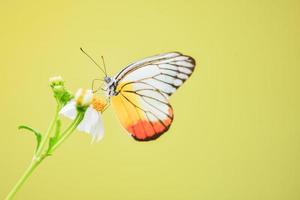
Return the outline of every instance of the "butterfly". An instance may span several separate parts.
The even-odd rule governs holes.
[[[85,52],[81,49],[105,74],[104,81],[104,90],[109,102],[115,111],[121,124],[131,135],[136,141],[150,141],[158,138],[169,129],[174,118],[173,109],[168,100],[171,95],[190,77],[194,70],[195,66],[195,60],[191,57],[178,52],[169,52],[148,57],[129,64],[114,76],[107,76],[106,69],[103,57],[104,70]]]

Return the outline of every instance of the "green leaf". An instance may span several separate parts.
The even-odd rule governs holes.
[[[42,137],[41,133],[28,126],[22,125],[21,124],[18,128],[19,130],[23,129],[33,132],[35,134],[37,143],[35,151],[37,151],[37,150],[39,147]]]

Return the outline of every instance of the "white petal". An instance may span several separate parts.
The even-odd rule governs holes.
[[[99,117],[98,112],[92,108],[90,107],[88,107],[86,111],[83,119],[79,125],[78,125],[77,129],[80,131],[86,132],[87,133],[91,133],[91,131],[93,127],[96,123]]]
[[[92,102],[93,94],[92,90],[88,89],[90,90],[86,90],[86,93],[85,93],[83,98],[82,105],[87,105],[87,106]]]
[[[62,82],[63,80],[64,79],[60,76],[57,76],[49,78],[49,82],[52,82],[50,83],[54,82],[58,82],[58,81]]]
[[[97,121],[93,128],[91,130],[91,134],[93,135],[93,139],[92,142],[96,141],[97,142],[103,138],[104,134],[104,129],[102,121],[102,118],[100,113],[98,113],[99,116]]]
[[[73,100],[72,100],[64,106],[60,111],[59,114],[63,115],[69,118],[74,120],[77,114],[76,106],[76,102]]]
[[[75,95],[75,99],[77,102],[78,99],[81,95],[83,91],[83,89],[81,88],[79,89],[78,90]]]

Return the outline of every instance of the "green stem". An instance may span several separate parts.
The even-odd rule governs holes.
[[[14,196],[16,193],[24,183],[30,176],[35,169],[42,161],[45,157],[43,157],[39,160],[34,159],[31,163],[27,169],[15,185],[5,199],[6,200],[11,200]]]
[[[48,142],[49,139],[57,121],[59,114],[60,108],[61,110],[61,106],[58,102],[56,109],[55,114],[51,122],[49,127],[48,127],[47,131],[42,139],[42,140],[37,151],[35,155],[36,159],[37,158],[38,160],[41,155],[43,150]]]
[[[42,153],[42,147],[39,148],[39,149],[41,153],[40,154],[42,155],[36,154],[34,157],[30,165],[9,193],[5,199],[6,200],[11,200],[24,183],[30,176],[32,173],[36,168],[48,155],[48,154],[41,154]],[[76,128],[79,124],[83,118],[84,114],[85,113],[81,112],[79,113],[78,113],[75,119],[70,125],[64,132],[61,137],[54,145],[51,149],[51,153],[53,153],[55,149],[67,139]],[[58,111],[55,115],[54,119],[51,124],[50,127],[47,132],[51,133],[55,123],[57,119],[57,117]]]
[[[41,143],[35,154],[31,163],[27,169],[18,181],[14,186],[10,192],[7,196],[5,200],[9,200],[13,198],[13,197],[20,188],[32,173],[35,169],[42,161],[46,156],[41,156],[42,152],[50,137],[54,127],[58,118],[58,115],[61,108],[60,104],[58,102],[56,109],[55,114],[49,126],[45,135],[42,139]]]
[[[50,154],[54,152],[58,147],[59,146],[67,139],[76,128],[82,120],[84,116],[84,113],[78,113],[76,117],[73,121],[71,125],[63,132],[59,140],[55,143],[51,149]]]

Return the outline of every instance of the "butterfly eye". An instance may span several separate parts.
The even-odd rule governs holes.
[[[109,83],[111,80],[111,78],[109,77],[105,77],[104,79],[106,83]]]

